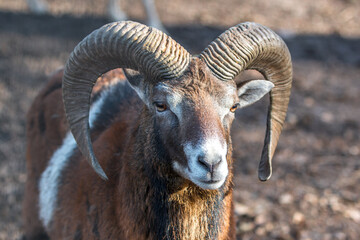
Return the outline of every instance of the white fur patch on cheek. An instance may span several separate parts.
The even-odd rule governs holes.
[[[63,171],[66,167],[68,163],[71,156],[76,148],[76,143],[74,137],[69,131],[63,141],[63,143],[54,153],[48,163],[48,165],[45,170],[42,174],[39,183],[39,215],[40,219],[45,227],[48,228],[53,216],[56,206],[57,202],[57,198],[60,182],[61,176]],[[108,95],[110,91],[105,91],[100,97],[93,105],[91,108],[89,116],[89,122],[91,128],[101,110],[105,99]]]

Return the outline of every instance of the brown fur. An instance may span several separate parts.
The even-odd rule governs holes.
[[[175,142],[168,140],[164,142],[159,140],[159,133],[152,112],[141,104],[137,97],[129,100],[130,104],[119,106],[119,114],[114,123],[104,130],[92,133],[93,143],[95,154],[109,177],[109,181],[101,180],[78,151],[72,157],[69,165],[62,176],[58,196],[58,204],[48,234],[52,239],[179,239],[235,239],[232,199],[232,175],[231,142],[228,128],[221,128],[220,134],[224,135],[228,143],[228,152],[227,159],[230,173],[224,185],[218,190],[204,190],[176,174],[167,160],[170,153],[159,151],[159,146],[163,144],[170,148],[176,149]],[[28,134],[27,163],[28,177],[24,205],[25,233],[29,240],[44,232],[38,217],[38,193],[37,183],[53,152],[60,146],[68,128],[65,119],[60,90],[59,85],[62,73],[58,72],[35,100],[28,114]],[[198,82],[189,82],[187,94],[193,94],[194,101],[204,101],[204,107],[194,110],[199,114],[192,117],[195,122],[202,118],[212,116],[210,112],[206,112],[206,96],[201,94],[211,88],[212,81]],[[197,72],[197,68],[204,69],[196,63],[189,69],[189,76],[201,79],[207,78],[205,69]],[[44,115],[45,130],[40,125],[40,115]],[[120,72],[109,78],[123,77]],[[206,129],[208,123],[199,127]],[[201,92],[196,84],[201,84]],[[172,132],[164,132],[171,136]]]
[[[39,179],[41,174],[45,169],[49,160],[56,149],[60,146],[65,135],[68,130],[67,122],[62,102],[62,91],[61,93],[63,70],[59,70],[50,76],[48,82],[35,99],[30,108],[27,114],[27,126],[26,130],[27,140],[26,163],[27,169],[27,179],[25,187],[25,193],[23,205],[24,232],[28,239],[46,239],[45,231],[38,217],[38,198],[39,194],[38,185]],[[93,95],[95,95],[112,82],[115,78],[125,80],[122,70],[116,69],[99,78],[100,79],[94,87]]]
[[[34,101],[27,115],[27,150],[26,154],[27,166],[27,179],[25,187],[25,199],[23,205],[23,215],[25,230],[25,235],[30,239],[37,239],[45,235],[42,225],[38,217],[38,194],[39,196],[38,184],[40,176],[46,167],[48,161],[52,154],[61,144],[67,130],[66,121],[63,108],[59,103],[61,96],[61,80],[63,72],[58,70],[51,78],[47,85],[39,94]]]

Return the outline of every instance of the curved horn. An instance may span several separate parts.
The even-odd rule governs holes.
[[[292,81],[292,66],[290,54],[286,45],[279,36],[269,29],[261,25],[249,22],[240,24],[229,29],[222,34],[215,40],[200,54],[200,58],[205,62],[215,76],[221,80],[226,81],[233,80],[238,74],[247,69],[255,69],[262,73],[266,79],[271,81],[275,85],[270,94],[270,104],[268,112],[267,128],[262,155],[259,166],[259,179],[264,182],[270,178],[272,171],[271,161],[284,123],[289,100]]]
[[[98,77],[104,73],[115,68],[130,68],[139,71],[145,75],[147,80],[154,82],[163,79],[171,79],[178,78],[183,72],[188,65],[190,60],[190,55],[186,50],[167,35],[156,29],[137,23],[129,21],[108,24],[96,30],[90,34],[75,47],[66,64],[63,80],[63,101],[70,129],[77,143],[80,150],[95,170],[103,179],[108,179],[97,160],[94,154],[89,131],[89,118],[90,98],[92,89]]]

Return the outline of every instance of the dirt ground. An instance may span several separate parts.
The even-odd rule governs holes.
[[[239,110],[232,131],[236,164],[235,210],[237,217],[237,239],[247,239],[356,240],[360,239],[360,62],[360,0],[305,0],[299,1],[277,0],[270,1],[252,0],[197,0],[157,0],[156,4],[161,18],[171,36],[193,53],[199,53],[212,40],[230,26],[246,21],[254,21],[270,27],[283,36],[292,54],[294,67],[294,82],[287,120],[274,159],[274,171],[271,180],[263,184],[257,180],[257,167],[264,137],[267,99],[263,100],[247,109]],[[0,0],[0,239],[19,239],[22,233],[21,205],[26,177],[25,166],[25,117],[28,108],[49,74],[63,65],[75,45],[90,32],[108,22],[105,16],[106,4],[104,0],[66,0],[62,1],[48,0],[51,13],[40,17],[28,12],[25,0]],[[132,20],[145,22],[144,11],[139,1],[125,0],[123,6]]]

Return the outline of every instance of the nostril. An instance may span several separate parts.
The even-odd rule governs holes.
[[[220,158],[215,162],[213,164],[213,169],[216,170],[219,166],[221,162],[221,158]]]
[[[212,161],[210,162],[206,161],[205,157],[203,156],[199,156],[198,159],[199,164],[205,169],[209,172],[212,173],[217,169],[221,162],[221,158],[220,158],[216,161]]]
[[[207,162],[206,163],[205,157],[201,155],[202,156],[198,156],[198,160],[199,164],[203,167],[208,171],[212,171],[212,165]]]

